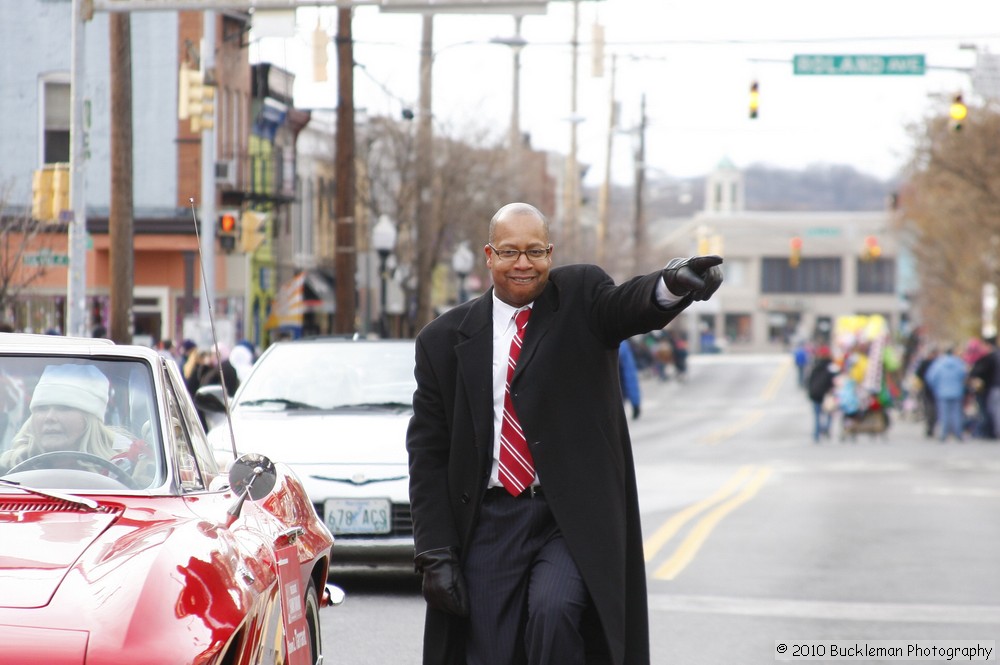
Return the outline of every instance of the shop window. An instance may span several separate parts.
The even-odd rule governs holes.
[[[751,314],[745,313],[727,313],[724,319],[725,336],[728,343],[738,345],[752,343],[752,318]]]
[[[51,81],[44,81],[42,93],[43,117],[44,124],[42,154],[44,164],[70,162],[70,86],[69,82]]]
[[[881,258],[873,260],[866,260],[858,259],[857,266],[857,294],[891,294],[895,292],[895,261],[890,258]]]
[[[766,294],[787,293],[838,294],[842,292],[842,270],[841,261],[839,257],[821,258],[803,258],[794,268],[786,257],[765,257],[762,264],[761,279],[761,292]]]

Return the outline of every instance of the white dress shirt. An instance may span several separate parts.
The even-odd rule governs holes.
[[[530,309],[531,305],[521,308],[515,308],[497,298],[494,290],[493,299],[493,396],[494,414],[493,459],[490,475],[489,487],[502,486],[499,477],[500,436],[502,424],[508,362],[510,346],[516,332],[514,317],[521,309]],[[533,485],[539,485],[537,471]],[[532,325],[529,318],[528,326]]]
[[[522,309],[531,308],[531,304],[523,308],[515,308],[499,299],[494,290],[493,297],[493,398],[494,414],[493,459],[490,475],[489,487],[501,486],[498,469],[499,465],[500,437],[506,388],[506,378],[510,346],[516,331],[514,316]],[[677,296],[669,291],[662,279],[658,282],[655,295],[658,303],[664,307],[669,307],[681,300],[683,296]],[[538,486],[540,482],[536,471],[536,475],[532,485]],[[531,325],[531,319],[527,325]]]

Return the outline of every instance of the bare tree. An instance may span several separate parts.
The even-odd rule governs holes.
[[[374,217],[386,213],[398,221],[397,261],[414,279],[403,284],[408,300],[429,304],[416,312],[405,334],[414,334],[434,317],[432,297],[436,271],[450,266],[450,256],[461,241],[469,241],[473,248],[484,242],[489,219],[505,200],[510,188],[507,150],[502,147],[503,139],[487,128],[465,128],[458,131],[440,127],[435,129],[431,216],[426,228],[416,229],[417,194],[415,184],[416,137],[413,123],[379,118],[374,120],[366,154],[360,156],[365,162],[364,171],[368,176],[366,185],[359,184],[359,199],[363,199]],[[417,261],[423,251],[428,260]]]
[[[42,253],[52,254],[54,234],[42,233],[51,227],[34,220],[29,213],[12,205],[10,196],[11,186],[0,189],[0,318],[11,309],[20,295],[34,283],[44,277],[48,269],[44,262],[36,260]]]
[[[920,274],[920,290],[915,296],[923,324],[934,338],[956,340],[978,334],[981,322],[981,296],[983,283],[1000,283],[1000,115],[993,108],[970,109],[969,117],[960,131],[953,130],[947,118],[935,117],[911,129],[917,143],[908,169],[908,182],[901,194],[898,222],[908,238]]]

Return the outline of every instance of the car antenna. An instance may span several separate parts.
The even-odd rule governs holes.
[[[217,336],[213,312],[213,306],[208,297],[203,299],[206,303],[213,343],[215,356],[222,387],[223,400],[234,460],[239,457],[236,445],[230,410],[229,397],[224,374],[221,365],[222,361]],[[202,244],[199,229],[199,223],[193,197],[189,197],[189,201],[198,248],[198,257],[203,289],[208,294],[206,274],[201,249]]]

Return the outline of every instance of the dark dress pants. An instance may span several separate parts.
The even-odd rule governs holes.
[[[501,490],[492,490],[487,493],[466,559],[464,571],[470,602],[469,631],[466,648],[468,665],[575,665],[584,663],[584,642],[580,629],[583,613],[590,602],[585,585],[543,497],[513,497]]]

